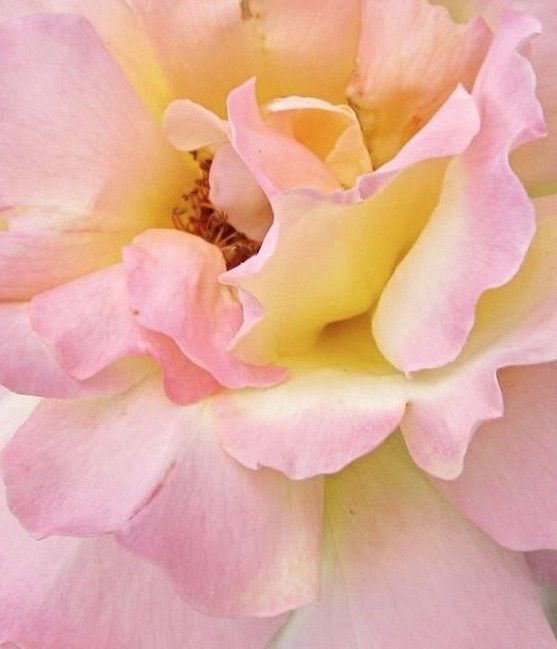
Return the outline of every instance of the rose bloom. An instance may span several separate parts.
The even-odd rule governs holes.
[[[6,495],[0,522],[0,644],[27,649],[542,649],[557,646],[543,611],[537,582],[557,582],[557,260],[557,6],[553,0],[445,0],[59,0],[0,0],[0,355],[2,472]]]

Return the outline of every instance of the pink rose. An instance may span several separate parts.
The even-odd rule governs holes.
[[[557,379],[557,109],[555,92],[557,8],[551,0],[448,0],[431,4],[424,0],[0,0],[0,203],[0,427],[5,443],[1,462],[7,500],[0,529],[0,641],[29,649],[542,649],[556,647],[534,581],[557,582],[557,453],[555,384]]]

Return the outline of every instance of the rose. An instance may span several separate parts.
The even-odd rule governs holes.
[[[551,276],[554,256],[552,136],[512,153],[520,179],[508,165],[509,152],[544,133],[531,65],[519,53],[539,26],[535,19],[489,3],[494,33],[479,21],[457,27],[445,12],[423,2],[277,3],[131,2],[138,20],[122,3],[0,3],[6,20],[39,10],[83,13],[97,30],[75,16],[42,14],[6,22],[1,31],[2,135],[4,230],[0,239],[3,334],[0,382],[15,392],[45,397],[3,451],[3,472],[12,511],[34,535],[102,536],[96,540],[50,539],[35,543],[6,515],[2,542],[4,562],[2,640],[47,647],[263,647],[282,625],[273,643],[277,647],[418,646],[554,646],[520,551],[554,547],[551,456],[552,381],[555,353]],[[545,109],[551,109],[551,37],[531,44]],[[35,404],[4,396],[5,413],[25,407]],[[419,471],[409,461],[398,434],[381,444],[399,426]],[[531,7],[552,28],[549,3]],[[460,476],[466,450],[479,423],[501,417],[478,430]],[[283,612],[307,604],[284,625]],[[456,11],[475,13],[473,5],[458,3]]]

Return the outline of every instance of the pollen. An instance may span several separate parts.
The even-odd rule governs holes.
[[[233,226],[229,221],[225,212],[215,207],[210,200],[209,174],[212,162],[212,158],[204,158],[197,155],[195,157],[199,165],[201,175],[195,182],[193,189],[183,195],[181,204],[172,210],[172,222],[177,229],[200,237],[206,241],[218,247],[223,255],[227,269],[236,267],[258,252],[260,247],[260,243],[252,240]]]

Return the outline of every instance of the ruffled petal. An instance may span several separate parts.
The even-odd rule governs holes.
[[[198,610],[217,615],[269,616],[300,606],[317,597],[319,585],[322,485],[320,480],[293,482],[270,470],[251,471],[242,467],[224,453],[214,432],[215,424],[206,412],[202,415],[197,411],[183,440],[183,450],[159,494],[131,522],[128,529],[117,535],[125,547],[161,565],[176,582],[186,601]]]
[[[327,531],[321,599],[293,614],[273,644],[273,649],[335,649],[345,647],[412,649],[489,647],[554,649],[557,645],[544,615],[528,570],[521,555],[501,549],[448,505],[408,460],[398,441],[394,440],[328,481],[326,508]]]
[[[548,137],[528,144],[513,153],[512,158],[513,166],[517,171],[532,195],[543,195],[557,191],[557,121],[557,43],[555,36],[557,29],[557,6],[553,0],[441,0],[440,4],[447,6],[457,20],[465,20],[475,16],[482,16],[495,28],[506,10],[510,9],[521,10],[539,18],[542,26],[541,34],[531,44],[525,53],[531,61],[537,78],[537,94],[543,107],[549,133]]]
[[[528,63],[518,54],[517,49],[540,28],[536,20],[520,14],[508,14],[503,21],[476,81],[473,94],[479,106],[482,119],[481,131],[466,152],[450,164],[438,206],[415,245],[397,268],[382,294],[374,318],[374,334],[382,351],[391,362],[406,372],[445,365],[459,354],[473,326],[477,302],[484,291],[507,283],[521,265],[534,233],[534,210],[522,185],[509,167],[508,156],[511,148],[544,134],[544,126],[540,107],[534,93],[534,75]]]
[[[4,299],[25,299],[43,290],[118,261],[121,246],[138,232],[150,226],[170,223],[170,213],[184,183],[185,167],[179,156],[165,140],[151,115],[136,95],[118,66],[86,20],[77,16],[38,14],[30,17],[4,23],[0,28],[0,83],[3,89],[0,106],[3,117],[0,127],[0,155],[5,171],[0,179],[0,212],[9,229],[0,231],[0,272],[3,278],[0,295]]]
[[[557,296],[555,290],[557,283],[557,196],[535,200],[538,216],[538,231],[519,273],[504,287],[492,292],[487,292],[481,299],[476,312],[476,325],[462,354],[450,367],[417,373],[411,379],[418,392],[414,397],[401,426],[413,458],[421,467],[439,477],[450,480],[456,478],[462,470],[464,455],[474,432],[483,421],[501,416],[505,407],[497,380],[497,369],[506,366],[543,363],[557,360]]]
[[[297,95],[320,96],[333,102],[344,101],[345,88],[352,72],[359,31],[359,3],[354,0],[307,0],[301,3],[296,0],[221,0],[217,2],[200,2],[192,0],[129,0],[158,53],[161,64],[172,80],[177,95],[187,97],[223,115],[225,99],[230,91],[250,77],[257,76],[264,101],[279,96]]]
[[[174,460],[181,437],[189,429],[188,419],[180,420],[181,410],[166,399],[160,385],[160,377],[156,374],[124,394],[109,399],[60,401],[44,400],[5,448],[2,457],[2,469],[11,508],[25,526],[38,537],[53,534],[93,535],[112,531],[124,525],[150,498],[163,481]]]
[[[421,129],[460,83],[470,88],[489,44],[490,32],[480,20],[465,26],[455,24],[445,9],[434,7],[425,0],[392,0],[387,3],[377,0],[365,0],[362,4],[362,26],[358,56],[358,66],[347,92],[357,108],[374,166],[378,167],[391,159],[404,144]]]
[[[218,248],[193,235],[172,230],[149,230],[138,236],[124,251],[124,262],[127,272],[130,303],[140,324],[147,328],[170,336],[189,359],[212,374],[221,384],[230,387],[260,386],[271,385],[284,378],[285,372],[279,369],[250,366],[239,361],[228,351],[231,342],[242,322],[242,311],[229,288],[220,284],[218,278],[225,270],[224,259]]]
[[[555,438],[555,420],[557,416],[555,389],[557,378],[557,364],[551,364],[505,370],[499,375],[505,401],[504,416],[479,428],[468,451],[463,472],[455,481],[437,482],[444,495],[482,529],[502,545],[517,550],[531,550],[545,548],[557,549],[557,479],[554,468],[557,458],[557,442]]]
[[[222,619],[204,616],[190,608],[177,593],[175,587],[159,568],[124,550],[109,536],[93,540],[79,540],[59,537],[38,542],[27,535],[7,510],[2,496],[0,523],[0,643],[12,642],[23,648],[60,649],[98,649],[102,647],[113,649],[164,649],[263,649],[281,624],[284,618],[258,619]]]

